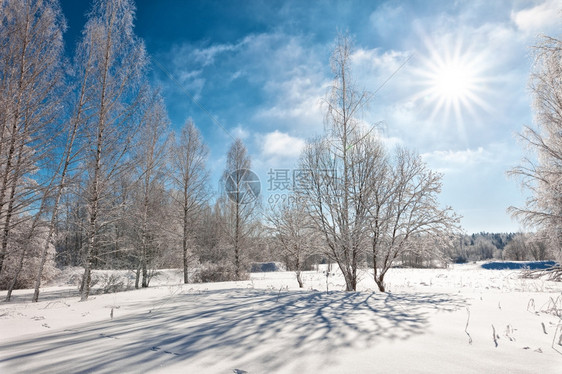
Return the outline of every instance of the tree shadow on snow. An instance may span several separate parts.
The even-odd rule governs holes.
[[[329,294],[318,292],[297,292],[236,289],[179,294],[149,312],[126,316],[109,321],[77,326],[71,330],[55,331],[31,338],[0,345],[0,369],[9,372],[118,372],[129,371],[144,372],[161,369],[169,365],[196,363],[200,366],[213,365],[223,360],[240,366],[256,364],[269,371],[280,370],[296,356],[318,354],[326,357],[325,364],[337,359],[336,351],[347,348],[368,348],[384,340],[405,339],[425,332],[429,326],[429,315],[444,311],[451,311],[465,306],[465,301],[458,296],[443,294],[401,294],[333,292]],[[139,303],[139,309],[147,305]]]
[[[80,291],[79,293],[78,287],[65,287],[65,288],[42,290],[40,292],[39,301],[61,301],[66,298],[75,298],[80,296]],[[31,302],[33,297],[34,289],[25,289],[23,290],[14,290],[11,299],[9,303],[13,304],[18,303]],[[6,303],[5,298],[7,294],[7,291],[0,291],[0,305]]]

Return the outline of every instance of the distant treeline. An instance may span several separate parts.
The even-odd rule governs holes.
[[[451,249],[448,256],[454,263],[464,263],[470,261],[476,261],[494,259],[519,261],[532,260],[550,260],[554,258],[554,255],[548,248],[546,239],[539,235],[534,233],[495,233],[481,232],[468,235],[462,235]]]

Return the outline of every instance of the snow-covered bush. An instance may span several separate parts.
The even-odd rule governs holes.
[[[236,274],[236,270],[235,266],[231,263],[227,262],[222,262],[220,263],[206,263],[202,264],[198,273],[195,278],[196,278],[196,282],[200,282],[204,283],[211,282],[236,281],[241,280],[245,280],[249,279],[248,273],[244,271],[241,272],[237,278]]]
[[[38,230],[34,238],[28,240],[24,234],[19,232],[13,235],[8,247],[7,255],[4,262],[2,272],[0,276],[0,289],[5,290],[15,281],[14,289],[33,288],[40,262],[41,251],[45,243],[46,232]],[[42,281],[48,281],[52,279],[57,275],[59,271],[55,266],[54,256],[56,251],[51,242],[48,248],[47,260],[42,275]]]

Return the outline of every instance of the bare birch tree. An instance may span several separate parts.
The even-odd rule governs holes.
[[[140,275],[142,275],[142,287],[148,287],[150,279],[149,269],[152,261],[158,253],[160,230],[157,230],[158,222],[164,221],[163,214],[166,210],[166,202],[163,193],[165,181],[165,164],[167,160],[167,133],[169,121],[163,99],[156,93],[148,104],[142,119],[141,125],[132,155],[135,170],[138,179],[135,187],[133,212],[128,219],[133,218],[131,222],[131,230],[135,232],[133,241],[138,258],[137,277],[135,284],[138,285]]]
[[[92,266],[100,248],[103,229],[111,219],[107,219],[113,204],[113,184],[127,168],[126,159],[135,129],[138,125],[138,110],[142,96],[140,86],[147,62],[144,44],[133,33],[134,6],[131,0],[95,0],[89,15],[77,53],[76,64],[78,76],[84,86],[87,108],[84,125],[87,130],[89,148],[86,152],[84,166],[84,178],[87,182],[81,193],[87,207],[88,219],[84,252],[84,274],[81,289],[81,299],[85,301],[89,297]]]
[[[185,123],[176,143],[172,145],[171,158],[171,173],[173,182],[177,191],[173,196],[179,212],[181,232],[181,244],[183,260],[183,280],[186,285],[189,281],[189,268],[193,251],[189,247],[194,242],[195,228],[195,215],[202,209],[202,205],[207,199],[207,189],[208,175],[205,165],[208,153],[200,133],[191,119]]]
[[[251,161],[246,148],[241,139],[236,139],[230,148],[227,154],[226,166],[222,180],[225,190],[223,194],[219,199],[219,205],[221,213],[222,229],[226,241],[232,250],[234,258],[234,273],[236,279],[241,279],[245,272],[245,249],[250,243],[249,239],[255,233],[256,225],[256,216],[259,203],[257,196],[255,175],[251,171]]]

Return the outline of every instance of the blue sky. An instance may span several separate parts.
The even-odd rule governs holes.
[[[137,0],[136,33],[144,39],[149,55],[175,77],[174,82],[154,64],[150,79],[163,90],[173,128],[178,128],[191,117],[201,131],[211,150],[209,164],[215,186],[224,168],[225,155],[233,137],[242,137],[252,155],[253,167],[268,190],[269,169],[293,169],[305,140],[323,132],[323,99],[330,83],[329,55],[338,31],[348,31],[356,41],[352,67],[358,85],[376,94],[363,119],[368,124],[379,123],[379,132],[389,146],[400,144],[419,152],[430,167],[443,173],[442,205],[451,205],[463,217],[462,224],[467,232],[502,232],[523,229],[505,213],[509,205],[523,205],[524,195],[516,181],[506,178],[506,170],[517,164],[524,155],[515,135],[523,126],[532,124],[531,99],[527,87],[528,77],[532,62],[532,47],[541,33],[560,37],[562,21],[561,5],[555,0],[532,1],[270,1],[223,1]],[[83,26],[89,5],[87,1],[61,0],[68,21],[67,50],[70,55]],[[218,120],[225,131],[182,91],[187,91]]]

